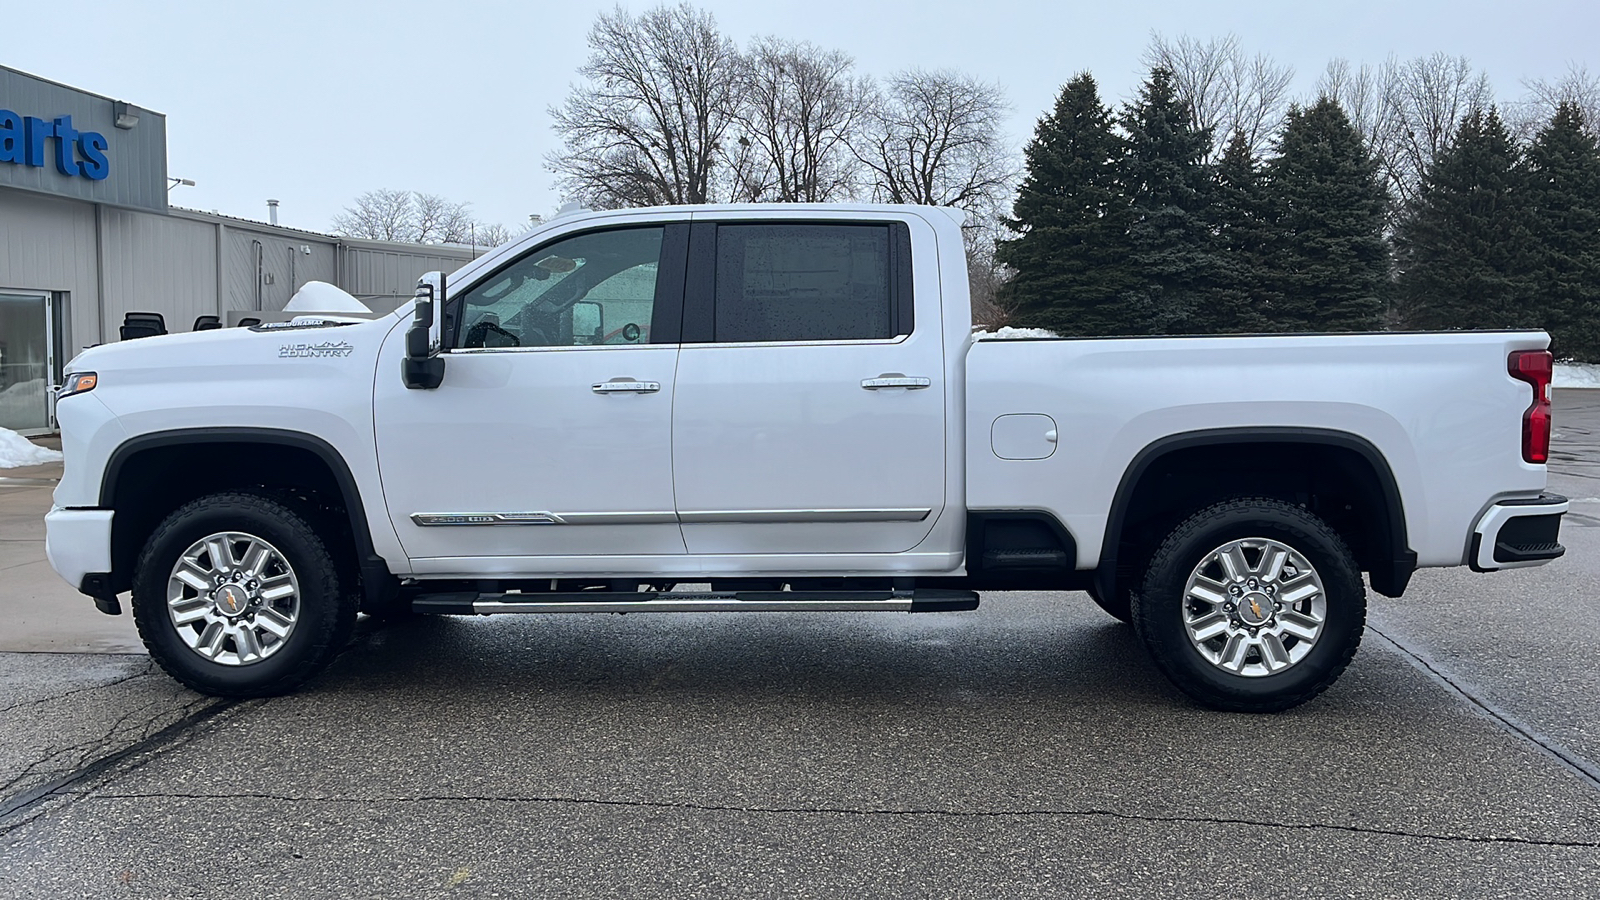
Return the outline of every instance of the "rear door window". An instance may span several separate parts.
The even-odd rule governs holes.
[[[717,250],[715,283],[714,342],[779,342],[889,339],[909,332],[909,314],[902,329],[897,312],[899,269],[895,260],[897,245],[887,224],[723,224],[716,229]]]

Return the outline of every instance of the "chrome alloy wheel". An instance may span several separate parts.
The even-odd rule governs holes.
[[[1279,674],[1305,658],[1323,632],[1327,616],[1327,598],[1322,580],[1304,556],[1283,543],[1265,538],[1247,538],[1228,542],[1205,556],[1189,576],[1184,592],[1183,619],[1191,643],[1208,662],[1225,672],[1250,678]]]
[[[300,608],[300,587],[294,572],[281,552],[262,538],[239,532],[221,532],[199,539],[180,555],[168,579],[167,605],[170,619],[181,639],[196,653],[210,661],[230,666],[242,666],[265,660],[281,649],[297,624]]]

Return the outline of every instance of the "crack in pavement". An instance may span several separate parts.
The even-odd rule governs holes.
[[[106,773],[119,764],[138,754],[150,751],[151,755],[139,765],[180,745],[180,740],[199,726],[218,715],[240,705],[237,700],[211,700],[156,733],[147,735],[129,746],[100,757],[55,779],[0,800],[0,821],[19,813],[26,812],[57,796],[83,797],[82,792],[74,792],[67,789]],[[37,818],[31,817],[26,820],[0,829],[1,836]]]
[[[1575,848],[1600,848],[1600,841],[1568,841],[1508,836],[1459,835],[1329,823],[1299,823],[1219,817],[1149,815],[1091,808],[1081,809],[969,810],[930,808],[888,808],[741,806],[664,801],[630,800],[553,796],[505,796],[447,795],[371,797],[301,796],[253,792],[195,794],[171,792],[142,793],[120,792],[80,792],[80,800],[267,800],[276,802],[349,804],[470,803],[536,804],[675,810],[693,812],[722,812],[776,815],[831,815],[836,816],[974,819],[1020,818],[1097,818],[1146,823],[1242,826],[1305,831],[1335,831],[1355,834],[1462,843]]]
[[[176,707],[180,717],[153,734],[149,731],[162,719],[161,713],[169,711],[172,697],[155,697],[119,717],[103,735],[63,748],[44,747],[44,757],[29,764],[23,772],[0,787],[0,821],[35,809],[53,797],[81,798],[84,793],[67,790],[72,786],[97,778],[140,752],[149,754],[121,774],[131,772],[160,755],[183,745],[203,723],[228,710],[253,708],[265,704],[266,698],[254,701],[210,698],[193,694],[174,681],[173,689],[191,698]],[[78,752],[75,770],[64,773],[44,784],[7,796],[2,795],[62,756]],[[85,762],[90,753],[127,737],[122,733],[125,723],[153,706],[161,707],[156,714],[132,730],[139,735],[132,744]],[[156,671],[153,659],[144,672],[102,684],[80,688],[58,695],[55,699],[88,690],[113,686]],[[365,644],[373,632],[358,629],[348,644],[335,655],[337,659]],[[35,815],[0,828],[0,835],[7,834],[39,817]]]
[[[156,668],[152,660],[147,660],[144,670],[108,681],[72,689],[62,693],[23,702],[0,708],[0,714],[6,713],[26,707],[47,704],[88,691],[97,690],[112,687],[138,678],[152,675],[156,672]]]
[[[1578,777],[1590,787],[1600,790],[1600,768],[1577,753],[1503,710],[1481,695],[1469,684],[1450,675],[1426,654],[1405,644],[1379,629],[1369,620],[1366,627],[1420,671],[1513,736],[1534,746],[1538,751]]]
[[[182,719],[207,701],[202,699],[185,702],[173,709],[167,697],[153,697],[136,707],[126,711],[98,736],[90,736],[74,744],[58,747],[47,745],[41,748],[42,756],[29,763],[23,770],[0,787],[0,795],[35,777],[62,773],[83,765],[92,754],[117,744],[143,741],[174,712]]]

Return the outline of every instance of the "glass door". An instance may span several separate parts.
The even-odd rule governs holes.
[[[51,321],[49,296],[40,293],[0,292],[0,427],[23,433],[36,433],[50,430],[50,383],[53,370]]]

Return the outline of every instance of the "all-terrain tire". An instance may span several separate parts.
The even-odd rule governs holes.
[[[273,696],[292,691],[322,670],[349,639],[356,617],[357,597],[341,589],[338,571],[325,541],[302,514],[275,499],[250,493],[228,492],[201,497],[175,510],[154,530],[138,559],[132,586],[133,615],[141,637],[151,656],[164,671],[193,690],[214,696],[238,698]],[[258,547],[265,547],[260,565],[271,567],[225,596],[229,604],[251,596],[270,607],[278,603],[282,611],[263,609],[259,615],[273,614],[273,628],[284,630],[283,621],[293,621],[282,638],[264,627],[251,632],[249,644],[231,636],[207,642],[209,623],[219,620],[240,633],[256,616],[223,619],[221,602],[205,599],[225,589],[226,571],[240,572],[243,580]],[[206,591],[176,583],[178,564],[186,553],[199,560],[185,565],[185,578],[207,586]],[[194,553],[197,542],[220,535],[236,536],[233,541],[223,540],[218,551]],[[260,597],[281,592],[265,585],[293,585],[292,611],[287,597],[260,599],[251,584],[261,585]],[[207,615],[189,624],[178,624],[177,617]],[[215,570],[219,584],[204,581]],[[190,643],[205,645],[209,656]],[[252,558],[232,560],[236,553]]]
[[[1194,514],[1173,529],[1154,552],[1132,604],[1133,624],[1156,665],[1178,688],[1206,707],[1239,712],[1276,712],[1302,704],[1328,688],[1347,667],[1359,645],[1365,622],[1366,594],[1357,564],[1342,538],[1310,510],[1271,498],[1243,498],[1217,503]],[[1236,583],[1240,598],[1230,596],[1236,585],[1221,560],[1229,546],[1257,556]],[[1310,578],[1291,563],[1268,579],[1269,557],[1283,547],[1310,567]],[[1292,603],[1288,612],[1272,612],[1273,600],[1304,594],[1305,615]],[[1320,630],[1309,640],[1282,633],[1286,627],[1309,632],[1320,602]],[[1321,600],[1304,592],[1311,578],[1321,580]],[[1220,636],[1201,641],[1207,630],[1228,629]],[[1269,659],[1266,635],[1277,630]],[[1223,576],[1199,581],[1206,572]],[[1220,595],[1226,603],[1205,599]]]

